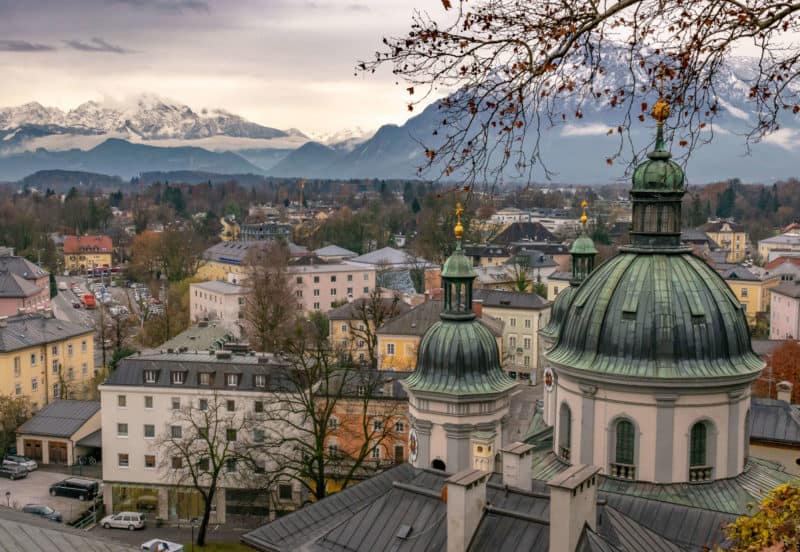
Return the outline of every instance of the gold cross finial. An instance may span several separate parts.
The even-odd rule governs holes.
[[[588,221],[587,211],[586,210],[588,206],[588,202],[584,199],[581,203],[582,210],[582,214],[580,218],[580,221],[584,228],[584,230]]]
[[[457,221],[456,225],[454,229],[454,232],[456,239],[461,240],[463,236],[464,227],[462,226],[461,217],[464,210],[460,202],[458,202],[456,206],[455,213],[456,213]]]
[[[670,114],[669,104],[664,99],[664,94],[663,90],[664,86],[665,70],[663,64],[659,68],[658,76],[659,86],[658,84],[659,100],[656,102],[651,111],[651,115],[656,119],[658,126],[662,126]]]

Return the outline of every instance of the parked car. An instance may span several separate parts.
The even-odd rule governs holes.
[[[141,545],[141,550],[148,552],[184,552],[184,546],[180,544],[160,539],[153,539],[146,542]]]
[[[61,513],[46,505],[32,504],[27,504],[22,509],[22,511],[28,513],[40,516],[51,521],[62,522],[63,518]]]
[[[136,529],[141,529],[145,527],[145,523],[144,514],[135,512],[121,512],[117,514],[107,516],[100,520],[100,524],[104,529],[116,528],[127,529],[132,531]]]
[[[7,478],[13,480],[25,478],[28,474],[28,470],[22,466],[18,465],[2,465],[0,468],[0,477]]]
[[[49,492],[51,496],[63,496],[71,498],[77,498],[82,501],[92,499],[99,494],[99,486],[98,482],[92,480],[77,478],[68,478],[51,485]]]
[[[24,467],[28,471],[33,471],[38,469],[38,465],[36,461],[25,456],[21,455],[9,454],[4,459],[2,463],[4,466],[9,465],[16,465]]]
[[[73,301],[72,304],[73,308],[78,309],[82,308],[81,307],[81,305],[80,301]]]

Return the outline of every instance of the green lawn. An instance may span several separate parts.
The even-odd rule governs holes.
[[[253,549],[239,543],[219,543],[207,542],[205,546],[201,547],[194,545],[194,552],[252,552]],[[185,552],[192,552],[192,543],[184,543]]]

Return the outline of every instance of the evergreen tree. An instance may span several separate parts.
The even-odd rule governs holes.
[[[58,293],[56,282],[55,274],[51,272],[49,275],[50,299],[54,298]]]
[[[699,195],[693,193],[690,206],[688,213],[688,221],[687,219],[688,226],[693,228],[702,225],[706,219],[701,201]]]
[[[421,210],[421,207],[417,197],[415,196],[411,204],[411,208],[412,212],[416,214],[417,213]]]
[[[716,211],[716,215],[721,218],[728,218],[732,216],[734,208],[736,195],[733,183],[731,183],[722,193],[718,194],[718,202]]]

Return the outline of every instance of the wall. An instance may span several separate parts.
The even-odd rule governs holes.
[[[483,304],[483,312],[504,322],[502,339],[503,347],[503,365],[506,372],[515,372],[518,378],[526,381],[532,378],[536,383],[539,370],[539,361],[538,357],[539,341],[538,331],[548,324],[550,313],[550,306],[539,309],[518,309],[490,306]],[[517,348],[522,348],[522,354],[516,354]],[[516,344],[513,348],[511,344],[512,337]],[[526,338],[529,346],[525,347]]]
[[[556,298],[559,293],[565,289],[570,285],[568,280],[554,279],[548,279],[547,284],[547,301],[553,302]]]
[[[80,270],[84,270],[95,267],[112,267],[112,257],[111,253],[96,253],[88,254],[84,253],[72,254],[65,253],[64,257],[65,261],[65,269],[71,271]]]
[[[191,284],[189,293],[190,303],[190,316],[192,321],[197,321],[206,318],[225,322],[229,325],[233,325],[240,320],[244,301],[244,289],[239,293],[220,293],[204,288],[202,284]]]
[[[703,419],[711,423],[716,434],[715,447],[709,434],[708,453],[713,461],[714,478],[732,477],[742,471],[744,464],[745,415],[749,406],[749,389],[736,398],[726,393],[686,394],[672,396],[630,392],[598,387],[593,396],[585,393],[578,383],[562,373],[557,379],[554,415],[556,424],[554,442],[556,453],[559,445],[561,403],[566,402],[571,409],[572,419],[571,461],[598,465],[608,475],[614,452],[611,448],[615,421],[622,417],[632,420],[636,429],[636,479],[646,481],[671,482],[684,482],[689,480],[689,432],[693,424]],[[593,428],[591,436],[586,436],[581,424]]]
[[[800,298],[793,298],[777,293],[771,293],[771,302],[770,339],[777,340],[781,340],[790,337],[796,339],[800,337]]]
[[[800,447],[794,446],[788,446],[751,441],[749,447],[749,452],[750,456],[775,462],[780,464],[785,468],[787,472],[795,476],[800,476],[800,466],[797,462],[800,458]]]
[[[351,299],[366,297],[375,286],[376,270],[372,268],[364,268],[359,266],[343,264],[327,265],[298,266],[290,268],[290,282],[294,287],[299,309],[306,313],[317,311],[327,312],[337,303]]]
[[[406,371],[413,371],[416,367],[418,347],[421,340],[419,336],[398,335],[378,334],[378,369],[383,370]],[[387,353],[389,344],[394,344],[394,354]]]

